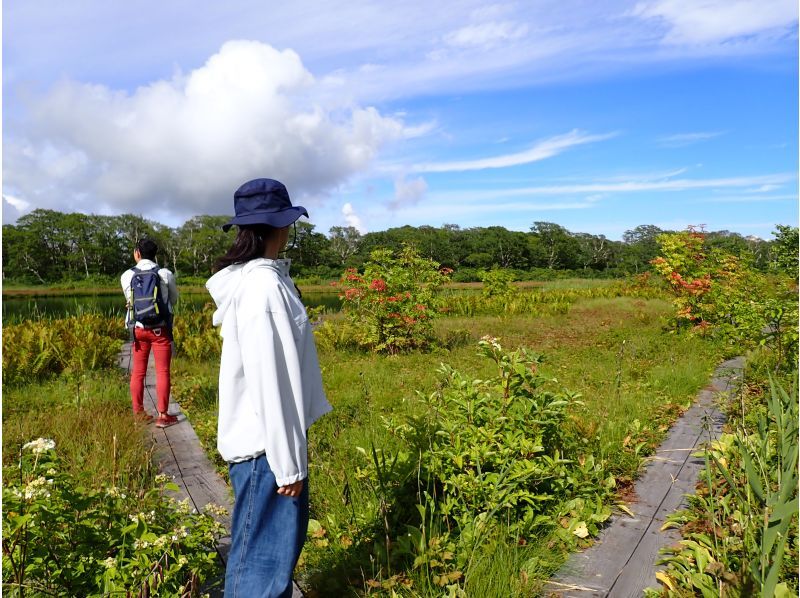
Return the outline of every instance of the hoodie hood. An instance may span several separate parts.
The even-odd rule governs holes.
[[[287,259],[275,260],[264,258],[257,258],[242,264],[236,264],[226,267],[215,274],[207,281],[205,285],[217,307],[213,315],[213,326],[221,325],[225,315],[245,275],[256,268],[266,268],[276,271],[281,277],[288,278],[291,260]]]

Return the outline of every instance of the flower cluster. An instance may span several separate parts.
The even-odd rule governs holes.
[[[42,438],[39,438],[35,440],[27,443],[23,446],[23,450],[28,450],[29,448],[34,455],[42,454],[48,451],[54,450],[56,445],[54,440]]]
[[[190,513],[191,507],[186,503],[166,499],[160,484],[140,494],[123,487],[76,479],[62,468],[52,440],[41,438],[25,444],[19,458],[19,472],[3,486],[3,584],[12,587],[47,588],[50,595],[90,596],[124,594],[131,588],[147,588],[147,595],[172,596],[197,595],[198,585],[217,573],[214,541],[226,532],[210,514]],[[53,567],[53,553],[63,558],[58,567]],[[222,513],[210,507],[209,512]],[[163,483],[169,478],[158,478]]]

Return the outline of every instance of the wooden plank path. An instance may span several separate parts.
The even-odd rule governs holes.
[[[739,357],[723,363],[717,368],[709,385],[700,392],[695,402],[674,425],[654,456],[648,457],[645,471],[635,485],[636,501],[628,506],[634,513],[634,518],[624,514],[614,516],[592,547],[583,552],[573,554],[547,587],[547,595],[552,597],[575,598],[602,597],[615,598],[642,597],[644,588],[657,586],[656,571],[661,568],[655,564],[661,548],[680,540],[677,530],[660,531],[667,516],[686,506],[685,495],[693,493],[705,460],[692,456],[702,444],[719,436],[725,418],[716,407],[720,393],[729,393],[739,388],[745,358]]]
[[[190,505],[199,512],[208,504],[215,504],[225,507],[228,511],[229,515],[218,520],[230,531],[233,502],[232,493],[228,485],[215,469],[202,447],[198,437],[186,416],[180,413],[180,406],[170,396],[169,413],[179,414],[180,422],[167,428],[158,428],[153,424],[149,425],[155,449],[154,457],[161,473],[170,476],[180,489],[173,496],[179,500],[188,500]],[[145,410],[154,417],[158,416],[157,409],[154,358],[151,352],[145,381],[144,402]],[[217,551],[223,564],[227,561],[227,557],[230,547],[230,536],[225,536],[217,542]],[[126,343],[119,355],[119,366],[130,372],[131,343]],[[303,594],[295,584],[293,591],[293,598],[302,598]],[[213,596],[221,596],[225,588],[214,588]]]

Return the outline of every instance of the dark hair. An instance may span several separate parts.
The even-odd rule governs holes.
[[[140,254],[141,258],[145,259],[154,260],[158,251],[158,246],[152,239],[146,238],[139,239],[136,244],[136,248]]]
[[[279,229],[266,225],[238,225],[239,230],[233,244],[225,254],[216,260],[211,273],[215,273],[231,265],[244,263],[257,258],[263,257],[267,240],[277,233]]]

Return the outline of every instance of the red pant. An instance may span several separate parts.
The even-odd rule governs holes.
[[[154,354],[156,373],[157,405],[159,413],[166,413],[168,409],[170,392],[170,366],[172,350],[171,341],[165,328],[146,329],[142,328],[134,328],[134,339],[132,351],[132,367],[130,389],[134,413],[144,410],[143,401],[144,384],[151,346]]]

